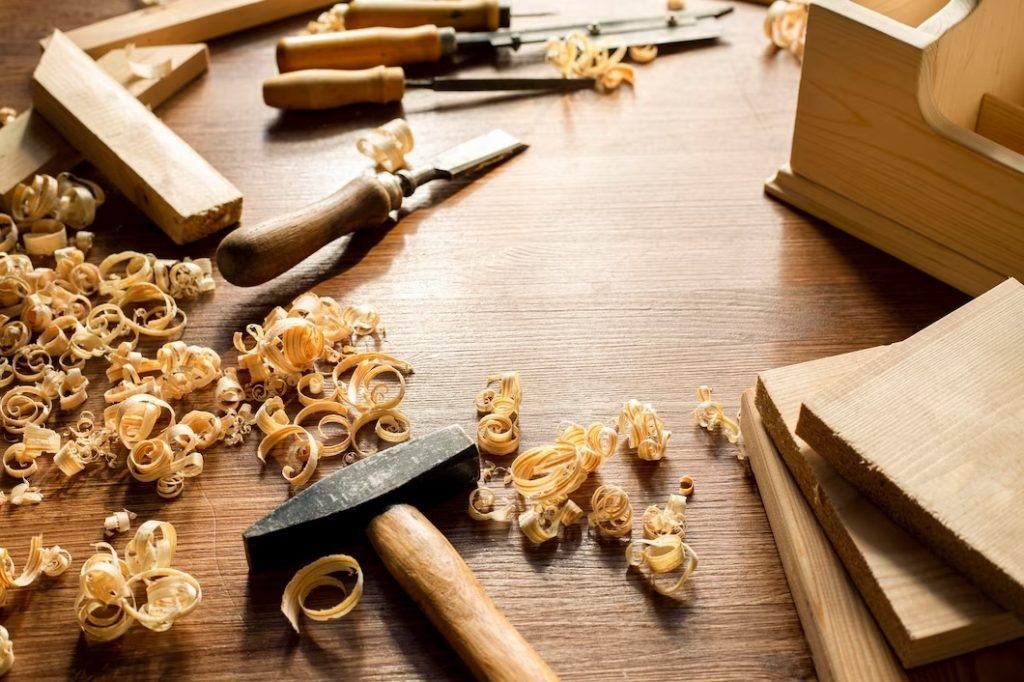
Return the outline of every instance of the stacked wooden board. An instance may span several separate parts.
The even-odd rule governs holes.
[[[1014,588],[1022,535],[1008,491],[1019,491],[1024,461],[1013,447],[1024,439],[1024,337],[1018,322],[1024,318],[1024,286],[1012,279],[902,343],[764,372],[758,380],[756,404],[773,452],[778,451],[903,666],[912,667],[1024,636]],[[779,487],[768,477],[757,475],[762,489]],[[757,442],[756,435],[744,432],[748,447]]]

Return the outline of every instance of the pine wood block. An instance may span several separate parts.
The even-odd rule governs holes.
[[[993,600],[1019,616],[1024,614],[1024,520],[1016,511],[1024,484],[1024,459],[1019,451],[1024,433],[1024,286],[1011,279],[947,316],[803,402],[796,432],[855,486],[938,555],[966,575]]]
[[[175,0],[141,9],[68,31],[66,35],[91,56],[97,57],[112,49],[134,42],[137,46],[200,42],[241,31],[299,14],[308,13],[330,6],[333,2],[321,0]],[[44,48],[49,39],[43,41]]]
[[[745,449],[749,457],[803,629],[809,644],[818,677],[825,682],[904,680],[904,673],[821,528],[775,449],[763,427],[755,405],[754,390],[748,390],[742,397],[741,422]]]
[[[19,183],[28,181],[37,173],[53,174],[70,169],[81,160],[81,155],[42,117],[29,108],[10,124],[0,129],[0,195],[6,194]],[[123,49],[112,50],[97,60],[97,64],[141,102],[152,108],[158,106],[208,69],[210,53],[204,44],[155,46],[135,49],[134,59],[139,62],[155,64],[170,58],[172,71],[163,78],[149,79],[139,78],[131,72],[127,58]]]
[[[241,213],[242,197],[238,190],[197,153],[63,34],[55,32],[33,76],[33,97],[35,106],[74,146],[178,244],[196,240],[237,222]]]
[[[1024,624],[984,596],[973,584],[937,557],[857,491],[795,433],[801,402],[856,371],[861,365],[884,355],[889,348],[878,347],[767,371],[758,376],[757,407],[765,427],[789,469],[897,655],[905,666],[912,667],[1024,636]]]

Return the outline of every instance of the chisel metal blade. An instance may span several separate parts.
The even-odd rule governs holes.
[[[453,147],[435,157],[431,164],[433,171],[443,177],[450,179],[479,171],[496,164],[526,149],[528,146],[501,129],[495,129],[490,132]]]

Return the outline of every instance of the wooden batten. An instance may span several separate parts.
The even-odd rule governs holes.
[[[28,181],[37,173],[53,174],[68,170],[81,160],[81,155],[40,115],[29,108],[13,122],[0,129],[0,195],[6,194],[19,183]],[[112,50],[96,61],[99,67],[147,106],[154,109],[208,69],[209,54],[205,44],[173,45],[136,49],[133,56],[136,61],[155,64],[170,59],[171,72],[161,78],[139,78],[132,73],[124,49]]]
[[[237,222],[241,214],[242,197],[238,190],[204,159],[62,33],[56,31],[33,76],[33,98],[36,109],[172,239],[179,244],[196,240]]]
[[[334,3],[322,0],[175,0],[120,15],[66,32],[67,36],[91,56],[98,57],[110,50],[131,43],[140,46],[201,42],[301,14],[314,12]],[[45,48],[48,39],[42,42]]]

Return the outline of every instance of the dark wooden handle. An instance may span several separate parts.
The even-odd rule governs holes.
[[[263,85],[263,95],[266,105],[282,109],[328,109],[358,103],[386,103],[400,101],[404,94],[405,75],[401,67],[378,67],[360,70],[310,69],[281,74],[267,79]]]
[[[378,27],[310,35],[288,36],[280,39],[277,48],[277,62],[280,73],[306,69],[363,69],[378,66],[399,66],[413,63],[438,61],[442,55],[441,36],[435,25],[424,25],[413,28],[394,28]]]
[[[390,212],[400,207],[402,196],[397,179],[387,173],[376,176],[363,176],[351,181],[334,194],[294,212],[254,225],[241,227],[224,238],[217,251],[218,268],[227,281],[239,286],[255,286],[278,276],[336,238],[361,228],[381,225],[386,221]]]
[[[495,31],[501,26],[500,9],[497,0],[351,0],[345,7],[344,21],[347,29],[356,29],[379,26],[392,27],[413,27],[428,24],[450,27],[460,31]]]
[[[495,605],[465,562],[444,536],[416,508],[406,505],[394,505],[372,520],[366,532],[386,567],[429,618],[479,679],[518,682],[558,679],[556,675]]]

